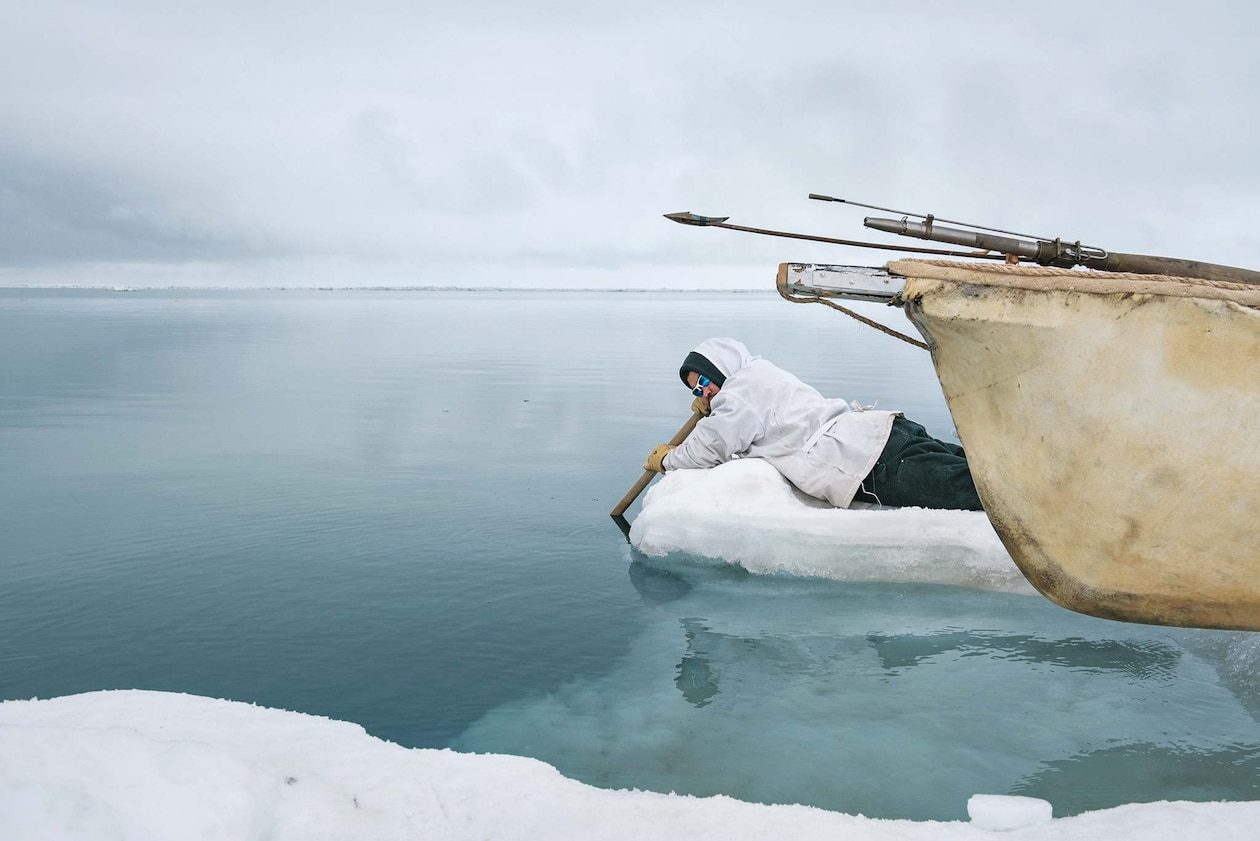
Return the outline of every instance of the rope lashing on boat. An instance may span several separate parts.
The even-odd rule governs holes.
[[[821,295],[798,296],[782,286],[778,285],[776,287],[781,297],[790,302],[802,304],[819,303],[832,308],[862,323],[888,335],[925,350],[929,350],[929,346],[925,343],[906,335],[887,326],[868,318]]]

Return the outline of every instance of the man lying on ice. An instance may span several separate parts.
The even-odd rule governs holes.
[[[855,499],[890,506],[983,510],[962,447],[932,438],[922,426],[905,418],[900,412],[877,410],[826,397],[788,372],[757,356],[751,355],[743,344],[731,338],[707,339],[688,354],[678,373],[695,397],[693,409],[705,415],[679,447],[657,445],[644,467],[664,474],[667,470],[712,467],[735,458],[763,458],[801,491],[847,509]]]

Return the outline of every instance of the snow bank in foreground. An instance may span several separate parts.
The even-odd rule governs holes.
[[[562,777],[549,765],[527,758],[408,749],[373,738],[356,725],[306,715],[186,695],[138,691],[112,691],[38,701],[0,703],[0,838],[11,839],[275,839],[548,839],[552,841],[604,839],[799,839],[843,838],[857,841],[993,839],[992,828],[1018,827],[999,836],[1006,839],[1140,838],[1147,841],[1251,839],[1260,820],[1260,803],[1160,803],[1129,806],[1047,821],[1044,806],[1024,798],[973,798],[971,824],[874,820],[801,806],[762,806],[721,797],[703,798],[596,789]]]
[[[1016,567],[983,512],[947,511],[916,508],[890,509],[837,509],[798,492],[772,466],[760,459],[735,460],[708,470],[677,470],[663,476],[649,491],[631,529],[631,543],[647,556],[662,556],[675,551],[701,555],[739,564],[753,573],[785,573],[845,580],[929,582],[1030,594],[1035,592]]]

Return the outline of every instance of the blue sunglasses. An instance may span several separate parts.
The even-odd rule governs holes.
[[[698,377],[696,386],[691,389],[692,395],[699,397],[703,395],[703,389],[712,382],[705,376],[702,375]]]

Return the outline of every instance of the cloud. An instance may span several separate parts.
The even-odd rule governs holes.
[[[856,212],[805,200],[814,191],[1044,235],[1091,240],[1110,248],[1254,264],[1257,240],[1241,222],[1260,183],[1249,149],[1260,70],[1247,40],[1260,11],[1231,3],[1145,3],[1020,5],[993,2],[870,4],[820,2],[643,4],[477,2],[436,8],[410,3],[224,3],[198,8],[125,0],[105,12],[56,2],[0,13],[0,71],[18,82],[0,90],[0,214],[0,264],[11,267],[161,261],[244,265],[262,260],[440,273],[452,266],[495,265],[500,279],[520,264],[624,273],[693,264],[741,278],[783,259],[879,262],[880,253],[794,244],[669,225],[660,214],[680,210],[729,215],[742,224],[857,238],[867,237]]]
[[[116,182],[101,170],[76,168],[59,161],[45,162],[0,155],[0,265],[18,266],[65,261],[133,261],[168,262],[236,260],[262,256],[264,252],[228,231],[219,231],[214,220],[198,218],[195,212],[179,207],[137,185]]]

